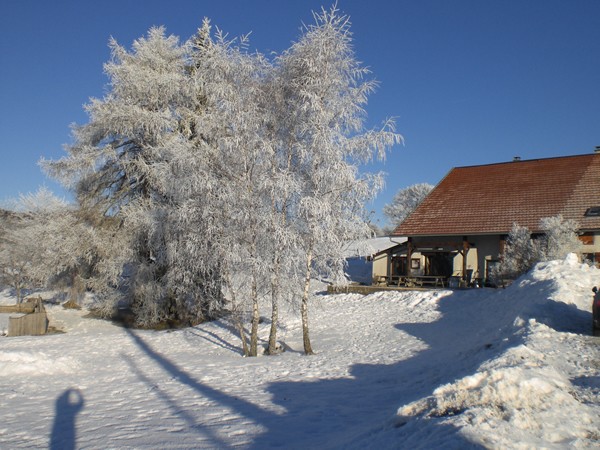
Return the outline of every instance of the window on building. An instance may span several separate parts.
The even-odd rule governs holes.
[[[587,209],[584,215],[584,216],[589,217],[596,217],[600,216],[600,206],[595,206]]]

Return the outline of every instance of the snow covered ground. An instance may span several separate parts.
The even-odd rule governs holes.
[[[226,322],[207,323],[190,329],[167,332],[130,330],[102,321],[83,317],[87,312],[66,310],[59,306],[48,306],[51,324],[67,332],[40,337],[0,338],[0,448],[248,448],[588,448],[600,448],[600,338],[591,336],[591,286],[600,284],[600,272],[571,259],[543,264],[507,289],[490,290],[375,293],[369,296],[351,295],[316,296],[312,306],[311,327],[315,356],[303,357],[299,314],[288,313],[283,319],[281,337],[289,349],[277,357],[241,358],[238,338]],[[262,338],[268,337],[268,321],[262,324]],[[4,290],[2,303],[13,301]]]

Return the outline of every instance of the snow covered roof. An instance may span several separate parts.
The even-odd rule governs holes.
[[[360,241],[353,242],[345,249],[346,258],[371,256],[398,245],[407,241],[407,237],[389,236],[381,237]]]
[[[585,215],[589,208],[600,207],[600,153],[582,155],[530,160],[517,160],[513,162],[454,168],[434,189],[409,217],[394,230],[393,235],[402,236],[489,234],[507,234],[515,222],[528,228],[533,232],[539,231],[540,218],[562,215],[566,219],[573,219],[578,222],[582,231],[600,229],[600,215]]]

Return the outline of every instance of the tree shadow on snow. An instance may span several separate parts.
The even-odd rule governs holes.
[[[224,339],[219,335],[204,328],[195,327],[185,331],[190,335],[201,338],[217,346],[222,348],[236,353],[243,356],[243,351],[241,347],[233,345],[229,341]],[[234,329],[224,326],[222,327],[234,334]]]
[[[549,299],[555,288],[551,281],[536,282],[536,296],[548,300],[529,311],[527,302],[498,296],[500,291],[491,290],[457,291],[438,300],[439,319],[423,323],[408,322],[395,324],[399,348],[407,334],[421,341],[427,347],[408,359],[392,364],[356,364],[351,367],[349,378],[296,382],[278,382],[270,384],[269,391],[273,396],[273,402],[286,408],[287,413],[270,419],[265,425],[269,430],[254,441],[252,448],[257,449],[281,446],[288,448],[482,448],[478,443],[470,441],[456,427],[444,422],[444,417],[429,417],[425,426],[421,417],[406,421],[398,421],[396,415],[398,408],[431,395],[436,388],[473,374],[483,362],[497,357],[508,349],[522,344],[526,334],[518,333],[514,323],[518,316],[531,317],[561,332],[589,332],[589,313],[567,304]],[[493,302],[505,302],[499,306]]]
[[[204,384],[194,378],[168,358],[152,348],[132,329],[126,328],[125,330],[140,349],[174,379],[192,389],[211,402],[215,404],[220,408],[226,408],[252,419],[259,418],[272,414],[241,398],[227,394]],[[208,427],[200,421],[187,409],[181,405],[156,382],[149,377],[133,360],[127,359],[130,368],[138,377],[143,382],[166,404],[176,416],[184,420],[190,428],[203,435],[206,440],[205,444],[213,448],[224,448],[228,445]]]
[[[437,311],[441,314],[437,320],[424,323],[396,323],[398,348],[407,337],[420,340],[425,348],[411,357],[393,364],[355,364],[350,369],[350,377],[297,382],[281,381],[271,383],[268,389],[273,403],[284,408],[286,413],[277,414],[243,399],[219,391],[196,380],[167,358],[153,349],[131,330],[127,330],[136,344],[169,374],[218,406],[230,409],[264,428],[265,432],[255,438],[249,448],[255,449],[276,448],[427,448],[443,446],[447,448],[482,448],[460,433],[460,429],[443,422],[443,418],[430,418],[425,426],[418,420],[399,423],[395,416],[399,407],[428,396],[439,386],[473,374],[482,363],[523,342],[524,334],[515,332],[514,321],[522,312],[515,300],[498,299],[491,290],[487,296],[480,291],[455,292],[438,300]],[[548,301],[547,311],[538,308],[538,320],[560,331],[582,330],[588,314],[563,303]],[[223,447],[229,445],[208,430],[160,388],[158,393],[167,404],[192,427],[205,434],[214,446]],[[551,282],[539,282],[536,297],[548,298],[552,290]],[[131,361],[132,368],[145,383],[153,382]],[[490,302],[506,301],[506,308],[490,307]],[[321,358],[317,355],[308,358]]]
[[[350,378],[329,379],[303,382],[279,382],[271,384],[269,391],[273,396],[273,402],[286,408],[287,414],[272,419],[267,425],[268,431],[256,439],[251,448],[258,449],[280,446],[288,448],[426,448],[439,447],[468,449],[483,447],[461,435],[458,428],[443,423],[442,419],[432,420],[429,428],[415,427],[412,423],[400,427],[394,417],[399,407],[432,394],[437,387],[472,373],[481,363],[498,353],[500,345],[493,341],[493,333],[472,345],[473,338],[469,336],[457,337],[457,326],[466,319],[452,303],[457,301],[474,303],[477,297],[464,299],[464,294],[455,293],[439,300],[438,309],[441,314],[438,320],[425,323],[401,323],[395,325],[399,348],[407,334],[419,338],[427,347],[413,356],[393,364],[356,364],[351,367]],[[463,343],[452,344],[458,337]]]

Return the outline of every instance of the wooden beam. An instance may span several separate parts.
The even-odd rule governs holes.
[[[462,267],[462,276],[463,280],[466,280],[467,262],[467,256],[469,249],[469,244],[466,236],[464,236],[463,239],[462,258],[463,256]]]
[[[406,271],[406,275],[409,276],[411,275],[411,263],[412,259],[413,247],[412,238],[409,237],[407,241],[407,254]]]

